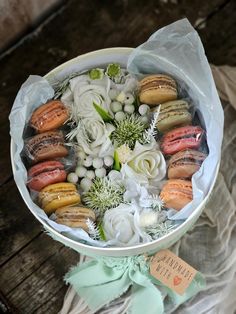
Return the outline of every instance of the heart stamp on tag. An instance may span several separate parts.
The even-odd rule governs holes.
[[[180,258],[170,251],[168,250],[163,250],[158,252],[151,258],[150,267],[150,274],[162,283],[168,287],[172,290],[181,295],[183,294],[188,287],[192,281],[197,272],[195,269],[185,262]]]
[[[176,275],[173,280],[173,282],[174,286],[175,286],[179,285],[182,281],[182,278],[181,278]]]

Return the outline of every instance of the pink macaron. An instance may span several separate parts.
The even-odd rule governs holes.
[[[37,191],[39,191],[45,187],[51,184],[62,182],[64,182],[66,179],[67,174],[62,163],[58,161],[46,161],[37,164],[31,167],[28,171],[28,180],[27,184],[30,189]]]
[[[187,149],[197,149],[200,147],[204,132],[204,130],[199,126],[186,126],[178,128],[177,128],[170,131],[163,136],[162,141],[161,148],[164,154],[167,155],[172,155],[180,151]]]

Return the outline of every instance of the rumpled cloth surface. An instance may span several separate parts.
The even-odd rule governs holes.
[[[236,67],[223,66],[217,67],[212,65],[212,70],[216,85],[220,96],[223,101],[225,119],[224,136],[222,149],[221,166],[217,181],[209,201],[204,210],[201,216],[191,231],[186,234],[170,249],[203,274],[206,280],[206,288],[191,299],[177,308],[173,305],[167,296],[164,301],[165,305],[165,313],[186,314],[191,314],[195,313],[202,314],[232,314],[236,312],[236,300],[235,296],[236,286]],[[91,314],[93,313],[71,287],[68,288],[60,314]],[[130,296],[128,292],[126,294],[105,307],[97,313],[101,314],[122,314],[127,313],[130,301]],[[85,261],[86,257],[81,257],[81,264]],[[147,314],[148,314],[148,308],[152,304],[147,304]]]

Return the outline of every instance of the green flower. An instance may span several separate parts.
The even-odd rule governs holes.
[[[141,119],[138,115],[130,115],[132,116],[127,115],[124,120],[120,121],[116,121],[115,124],[116,128],[111,135],[111,139],[118,147],[123,145],[124,144],[128,145],[130,149],[133,149],[137,140],[138,141],[142,144],[143,140],[143,135],[145,130],[147,126]]]
[[[104,74],[104,70],[99,68],[95,68],[89,71],[89,75],[90,79],[94,80],[101,79],[102,79]]]
[[[110,64],[107,66],[106,73],[107,75],[112,78],[117,77],[119,77],[121,74],[121,69],[119,64],[113,63],[114,64]]]
[[[112,208],[116,207],[121,203],[123,202],[123,195],[125,191],[124,187],[113,183],[106,178],[96,178],[93,183],[93,184],[88,192],[86,192],[83,198],[84,203],[90,208],[94,210],[95,211],[97,216],[102,216],[106,210]]]

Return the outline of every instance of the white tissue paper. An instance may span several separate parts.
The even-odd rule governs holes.
[[[211,71],[200,39],[197,33],[187,19],[183,19],[167,26],[154,33],[144,44],[133,50],[129,57],[127,67],[129,72],[139,77],[143,74],[164,73],[168,74],[174,77],[183,91],[187,92],[198,112],[201,122],[202,127],[206,130],[209,154],[203,163],[201,169],[192,177],[193,191],[193,201],[178,212],[170,211],[172,220],[185,220],[203,200],[208,193],[212,184],[220,159],[221,149],[221,145],[223,134],[223,112],[213,79]],[[15,181],[22,196],[26,203],[33,213],[57,231],[66,235],[70,238],[96,246],[102,246],[115,245],[114,241],[103,242],[92,240],[86,232],[81,229],[75,229],[55,223],[54,221],[48,218],[44,211],[37,206],[32,200],[25,184],[27,177],[27,173],[20,156],[24,144],[23,137],[24,126],[28,121],[31,114],[36,107],[52,98],[54,94],[54,90],[46,79],[39,76],[30,76],[20,89],[18,93],[9,117],[10,121],[10,132],[14,147],[14,154],[12,158],[15,170],[14,175]],[[68,65],[70,72],[66,74],[76,72],[76,64]],[[60,71],[54,79],[61,77]],[[61,72],[65,73],[66,69],[64,67]]]

